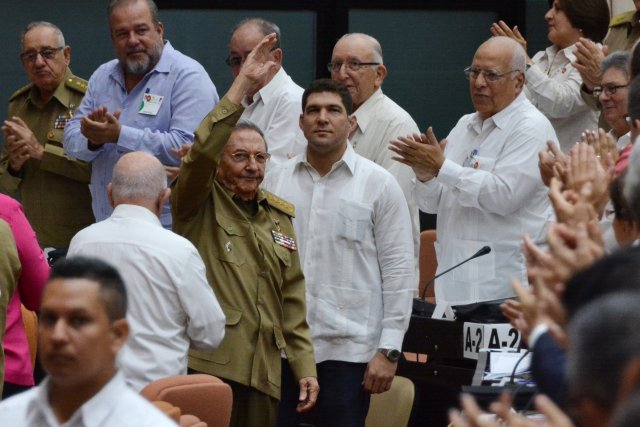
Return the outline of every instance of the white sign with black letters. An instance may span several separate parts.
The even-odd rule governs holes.
[[[481,350],[488,349],[494,350],[499,349],[508,349],[519,350],[521,337],[519,331],[509,324],[485,324],[465,322],[464,327],[463,339],[464,357],[477,360],[478,354]]]

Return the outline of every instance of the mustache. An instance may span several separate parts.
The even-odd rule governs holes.
[[[143,48],[135,48],[137,49],[133,49],[127,50],[127,56],[128,54],[143,53],[149,53]]]

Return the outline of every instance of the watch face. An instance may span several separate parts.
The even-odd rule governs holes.
[[[397,361],[400,357],[401,352],[400,351],[395,349],[390,349],[392,350],[388,350],[386,354],[387,358],[392,361]]]

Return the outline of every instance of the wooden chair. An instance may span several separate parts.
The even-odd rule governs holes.
[[[180,408],[177,407],[168,402],[162,401],[153,401],[152,404],[170,418],[174,421],[181,427],[207,427],[206,423],[203,422],[198,418],[192,415],[182,415]]]
[[[35,366],[35,362],[37,351],[38,320],[35,312],[28,310],[25,306],[21,304],[21,311],[22,319],[28,343],[31,358],[32,366]]]
[[[391,389],[384,393],[372,395],[369,409],[365,423],[365,427],[407,427],[410,419],[414,401],[415,393],[414,384],[410,379],[399,376],[395,376],[392,383]]]
[[[422,295],[424,285],[427,281],[435,276],[437,268],[437,261],[435,249],[436,234],[436,230],[426,230],[421,233],[420,239],[419,276],[419,295]],[[432,283],[427,290],[426,295],[427,298],[433,298],[432,303],[435,299],[434,287]]]
[[[141,391],[141,395],[151,401],[164,401],[178,407],[184,413],[194,415],[211,427],[228,427],[231,419],[232,401],[232,391],[230,386],[214,376],[202,374],[194,375],[177,375],[157,380],[148,385]]]
[[[420,239],[419,270],[419,296],[422,296],[423,290],[426,282],[435,276],[437,268],[437,261],[435,249],[436,234],[436,230],[426,230],[421,232]],[[426,363],[427,361],[427,355],[408,352],[404,352],[405,357],[408,361]],[[427,301],[435,303],[435,295],[433,282],[427,289],[425,296]]]

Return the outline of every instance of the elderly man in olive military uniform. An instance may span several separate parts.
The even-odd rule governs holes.
[[[81,100],[87,87],[86,81],[74,76],[68,67],[70,60],[70,47],[65,45],[63,34],[58,27],[49,22],[31,22],[22,33],[22,51],[20,58],[26,73],[31,83],[14,93],[9,100],[8,117],[2,127],[4,135],[4,149],[0,162],[0,191],[13,196],[19,189],[26,215],[35,230],[40,246],[66,248],[76,232],[94,222],[88,185],[90,174],[89,166],[82,162],[68,159],[63,153],[62,142],[63,129]]]
[[[294,206],[259,188],[269,154],[261,131],[254,125],[247,123],[236,124],[243,111],[241,101],[249,89],[276,67],[269,54],[275,43],[275,35],[271,34],[263,39],[252,51],[225,97],[205,118],[196,132],[194,144],[184,158],[180,175],[174,183],[171,201],[175,231],[187,237],[198,249],[207,267],[207,276],[226,315],[225,337],[218,349],[211,352],[190,352],[189,365],[192,370],[219,376],[232,386],[234,397],[231,425],[236,426],[275,426],[280,393],[281,353],[286,355],[300,387],[298,411],[310,410],[315,403],[319,388],[317,381],[311,336],[306,317],[304,280],[300,265],[291,218],[294,214]]]

